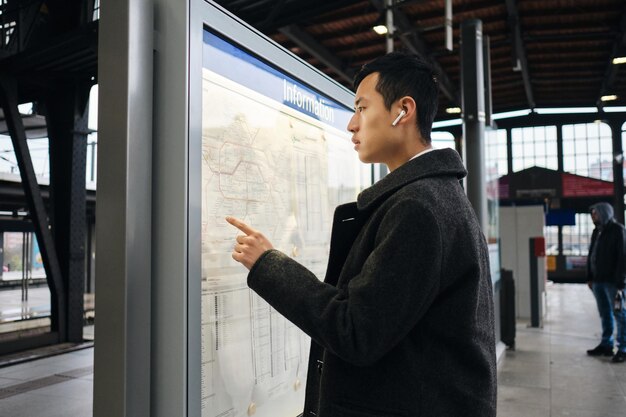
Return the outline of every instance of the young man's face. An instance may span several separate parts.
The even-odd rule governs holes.
[[[350,120],[347,129],[353,134],[352,139],[360,160],[365,163],[384,163],[391,168],[398,158],[398,153],[402,145],[396,137],[392,123],[399,113],[393,113],[394,107],[390,110],[386,109],[382,95],[376,89],[378,78],[378,73],[372,73],[363,79],[357,89],[355,99],[355,113]]]
[[[595,225],[599,225],[600,219],[598,214],[596,210],[594,209],[592,209],[591,213],[591,217],[593,222]]]

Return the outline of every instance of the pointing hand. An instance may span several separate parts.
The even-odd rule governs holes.
[[[232,254],[233,259],[241,263],[249,270],[264,252],[273,248],[271,243],[263,234],[249,226],[240,220],[229,215],[225,220],[245,234],[236,236],[236,242]]]

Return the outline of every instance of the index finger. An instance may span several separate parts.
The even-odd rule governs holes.
[[[252,228],[242,221],[238,219],[231,216],[228,216],[224,219],[229,223],[247,235],[250,235],[256,232],[256,230]]]

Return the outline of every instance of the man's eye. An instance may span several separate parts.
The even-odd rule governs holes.
[[[359,113],[363,111],[364,107],[360,106],[361,107],[357,107],[357,112],[359,112]]]

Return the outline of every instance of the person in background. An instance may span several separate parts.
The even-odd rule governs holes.
[[[602,324],[602,336],[600,344],[593,349],[587,350],[587,354],[593,356],[612,356],[612,362],[619,363],[626,361],[626,311],[623,294],[625,283],[626,271],[624,267],[625,249],[625,237],[624,227],[613,218],[613,209],[610,204],[603,202],[591,206],[591,218],[596,227],[592,234],[587,263],[587,282],[595,297]],[[614,323],[617,322],[617,350],[614,354]]]
[[[228,216],[227,221],[244,233],[237,236],[232,257],[249,269],[247,284],[278,311],[312,338],[303,417],[407,416],[496,417],[496,375],[493,292],[486,241],[475,214],[459,182],[467,173],[457,152],[450,149],[434,150],[431,145],[431,126],[437,110],[438,88],[432,67],[418,57],[401,53],[391,53],[363,66],[355,80],[355,112],[347,126],[360,160],[365,163],[385,163],[391,173],[358,195],[358,202],[340,206],[335,211],[326,279],[322,282],[303,266],[275,248],[263,234],[237,219]]]

